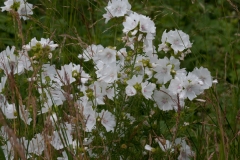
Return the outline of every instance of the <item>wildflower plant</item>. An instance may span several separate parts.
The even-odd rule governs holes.
[[[188,112],[190,108],[185,105],[194,100],[213,85],[213,81],[210,71],[203,67],[196,67],[191,71],[181,68],[181,64],[191,51],[192,43],[188,34],[179,29],[171,30],[165,30],[160,38],[162,43],[155,46],[157,28],[151,18],[131,10],[131,4],[126,0],[110,0],[105,8],[106,12],[103,16],[106,24],[116,18],[122,21],[122,45],[111,47],[113,43],[106,46],[99,44],[88,44],[78,56],[77,63],[70,61],[60,66],[51,59],[58,54],[60,45],[50,38],[43,37],[39,40],[34,37],[27,43],[18,48],[14,46],[8,47],[0,53],[0,65],[1,73],[0,94],[1,112],[0,117],[4,119],[1,125],[2,150],[6,159],[13,159],[17,158],[28,159],[42,158],[49,159],[89,159],[93,158],[104,159],[133,159],[133,157],[150,157],[163,159],[169,157],[181,160],[194,158],[196,149],[189,137],[178,132],[184,123],[180,121],[182,116]],[[33,5],[21,0],[9,0],[3,3],[2,11],[17,11],[20,19],[31,21],[30,15],[34,17],[33,10]],[[167,116],[172,119],[169,124],[163,119]]]

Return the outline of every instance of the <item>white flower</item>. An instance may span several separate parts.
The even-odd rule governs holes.
[[[0,7],[1,8],[2,8],[2,12],[5,11],[17,10],[18,14],[19,14],[20,18],[24,18],[22,19],[27,20],[29,15],[32,15],[33,13],[32,8],[33,10],[33,5],[29,3],[28,3],[24,0],[8,0],[4,2],[4,7]]]
[[[17,118],[14,113],[18,113],[17,112],[15,105],[16,104],[10,104],[7,102],[5,103],[0,106],[4,115],[5,115],[7,119],[13,119]]]
[[[107,23],[112,17],[113,19],[113,17],[109,11],[107,9],[107,13],[103,14],[103,16],[105,19],[105,23]]]
[[[218,82],[218,80],[216,79],[212,81],[212,83],[217,84]]]
[[[201,85],[202,90],[203,89],[207,89],[212,86],[212,82],[213,82],[211,75],[208,69],[206,68],[201,67],[199,68],[200,69],[196,68],[191,72],[194,74],[204,83]]]
[[[3,91],[5,84],[7,80],[7,76],[3,76],[1,77],[1,83],[0,83],[0,93]],[[2,102],[0,97],[0,104]],[[1,94],[0,94],[1,95]]]
[[[163,50],[166,54],[170,49],[166,43],[167,37],[166,29],[163,33],[161,40],[162,44],[159,44],[159,46],[158,51],[162,51]]]
[[[102,90],[102,86],[101,85],[102,83],[98,81],[95,81],[94,84],[90,85],[90,88],[93,90],[94,94],[93,92],[94,98],[95,98],[93,102],[94,102],[94,105],[100,104],[101,105],[105,104],[104,99],[105,94],[106,96],[106,91]]]
[[[132,13],[128,16],[126,16],[126,20],[127,21],[123,22],[124,30],[123,28],[123,33],[127,33],[132,30],[136,28],[139,23],[140,15],[134,12]]]
[[[134,96],[137,92],[135,88],[133,86],[129,85],[126,87],[126,94],[129,96]]]
[[[134,96],[137,92],[135,88],[134,87],[135,84],[139,84],[140,85],[142,81],[143,77],[144,76],[138,75],[140,76],[135,76],[135,75],[131,78],[133,79],[128,80],[127,83],[128,85],[125,90],[127,95],[130,96]]]
[[[2,147],[1,145],[1,148],[4,154],[5,158],[5,159],[10,160],[14,160],[14,145],[13,147],[14,143],[12,138],[9,138],[11,139],[7,140],[6,145],[5,143]]]
[[[99,112],[99,116],[101,119],[101,124],[106,128],[107,132],[112,131],[114,131],[115,125],[116,127],[116,122],[115,117],[112,113],[107,110],[105,111],[106,110],[102,110],[100,114]]]
[[[59,130],[54,131],[53,133],[51,142],[50,142],[53,147],[57,150],[63,149],[64,147],[72,144],[73,143],[72,139],[73,139],[71,134],[72,130],[71,124],[65,123],[64,124],[60,124],[59,126]]]
[[[180,62],[177,58],[176,60],[173,56],[171,56],[169,62],[173,67],[174,65],[174,70],[176,71],[180,69]]]
[[[46,38],[41,38],[41,40],[39,41],[34,37],[29,43],[29,44],[23,46],[22,48],[27,50],[28,51],[32,49],[32,47],[37,46],[35,45],[40,44],[41,46],[41,47],[45,48],[43,47],[49,46],[51,51],[55,50],[56,47],[58,47],[58,44],[54,44],[54,43],[52,40],[51,42],[49,38],[45,39]]]
[[[68,65],[61,66],[61,70],[57,70],[57,75],[54,79],[54,81],[59,82],[57,83],[61,86],[66,85],[68,85],[76,81],[76,80],[72,75],[73,67],[73,63],[71,63]]]
[[[171,150],[172,153],[174,150],[173,148],[172,150],[172,143],[168,140],[167,140],[160,138],[156,138],[155,141],[158,142],[159,145],[162,150],[162,151],[167,152],[165,151]]]
[[[108,6],[104,8],[106,9],[105,10],[111,14],[113,18],[114,17],[119,17],[124,16],[129,10],[130,12],[131,6],[128,1],[129,0],[112,0],[108,2]]]
[[[93,109],[92,106],[90,106],[89,104],[83,108],[83,113],[86,127],[85,131],[89,132],[93,132],[92,131],[94,128],[96,124],[96,113]]]
[[[157,104],[159,108],[160,109],[164,111],[172,110],[178,108],[176,107],[177,105],[177,99],[175,95],[171,94],[171,92],[164,87],[163,88],[162,86],[160,91],[155,90],[153,96],[153,97]]]
[[[167,43],[161,43],[163,44],[159,44],[158,47],[158,51],[162,51],[162,50],[166,53],[171,49],[165,44]]]
[[[201,94],[203,90],[202,89],[200,84],[202,84],[202,81],[195,75],[191,73],[188,73],[188,75],[183,81],[183,85],[182,85],[184,89],[182,91],[179,95],[179,97],[183,99],[188,98],[189,100],[193,100],[197,95]]]
[[[190,160],[190,157],[193,157],[195,153],[191,150],[190,146],[187,145],[185,140],[182,138],[178,138],[175,140],[175,144],[178,145],[178,144],[181,145],[180,150],[180,155],[178,156],[178,160]]]
[[[155,39],[154,34],[150,33],[147,33],[146,37],[143,38],[144,43],[143,50],[144,52],[149,53],[156,53],[155,46],[153,44],[153,40]]]
[[[105,64],[109,64],[113,62],[116,62],[116,55],[117,51],[113,49],[107,48],[105,48],[102,52],[98,52],[98,60],[100,60]]]
[[[138,83],[139,85],[142,81],[143,77],[142,75],[135,76],[135,74],[131,79],[127,81],[127,84],[132,86]]]
[[[50,81],[54,80],[54,76],[58,74],[57,73],[56,70],[55,65],[45,64],[42,65],[41,79],[41,83],[47,84],[45,83],[52,83],[48,81],[51,80]],[[47,81],[47,79],[48,79],[50,80]]]
[[[150,145],[146,144],[144,148],[145,148],[145,150],[151,151],[155,151],[155,148],[151,147]]]
[[[27,55],[24,55],[20,50],[19,55],[14,54],[15,49],[14,45],[10,50],[10,47],[7,47],[6,50],[2,51],[0,54],[0,69],[4,70],[5,75],[7,75],[11,73],[12,72],[14,74],[19,74],[19,75],[23,73],[24,71],[24,69],[28,68],[29,71],[31,68],[31,64]]]
[[[170,80],[172,79],[171,72],[170,74],[172,66],[173,65],[169,65],[169,61],[168,58],[165,57],[164,59],[159,59],[157,64],[158,64],[154,69],[154,71],[158,72],[154,75],[155,79],[156,77],[158,81],[157,82],[161,84],[165,84]]]
[[[26,2],[22,3],[21,3],[19,8],[18,9],[18,13],[21,19],[22,17],[24,21],[25,20],[30,19],[28,17],[29,15],[33,15],[33,10],[32,12],[33,6],[33,5],[29,3]]]
[[[152,97],[151,97],[153,93],[153,91],[156,87],[157,86],[153,83],[143,82],[145,83],[141,83],[142,91],[143,96],[147,99],[152,99]]]
[[[28,153],[33,153],[39,156],[40,156],[45,148],[44,137],[40,134],[36,134],[35,137],[37,138],[32,138],[32,139],[29,143],[29,148]],[[27,146],[26,147],[27,149]]]
[[[175,79],[172,79],[168,88],[168,90],[169,90],[175,95],[179,94],[183,89],[183,82],[185,78],[186,80],[186,74],[182,73],[184,74],[176,74],[174,78]]]
[[[117,55],[118,59],[119,57],[118,64],[116,64],[120,67],[124,66],[125,58],[127,55],[127,53],[126,48],[123,48],[119,50],[116,55]]]
[[[11,8],[14,3],[19,3],[19,7],[20,5],[20,3],[24,0],[8,0],[4,2],[5,7],[4,5],[4,7],[0,7],[2,9],[2,13],[4,11],[9,11],[13,9]]]
[[[78,57],[78,58],[82,58],[85,60],[83,61],[88,61],[94,58],[94,59],[98,59],[94,56],[98,55],[98,53],[103,51],[104,49],[105,48],[101,45],[97,45],[93,44],[89,46],[83,51],[83,54],[79,54]]]
[[[185,33],[180,30],[176,30],[175,28],[175,31],[172,31],[172,30],[167,33],[167,38],[166,42],[170,43],[171,44],[171,48],[173,49],[175,54],[179,52],[179,51],[181,52],[185,49],[191,48],[192,46],[192,44],[189,39],[189,36]]]
[[[139,30],[142,32],[146,33],[150,33],[155,34],[156,32],[156,28],[154,23],[150,18],[143,15],[141,15],[139,20],[140,22]]]
[[[87,82],[90,77],[90,75],[86,73],[80,65],[73,64],[72,72],[77,72],[75,73],[80,74],[80,79],[82,84],[83,82],[83,84]]]

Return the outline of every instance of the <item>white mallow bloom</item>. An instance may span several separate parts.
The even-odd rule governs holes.
[[[29,143],[29,147],[27,143],[25,146],[26,149],[28,146],[29,150],[28,148],[28,153],[33,153],[39,156],[40,156],[45,148],[45,142],[44,137],[40,134],[36,134],[34,139],[33,137],[32,139]]]
[[[176,71],[180,69],[180,62],[177,58],[176,60],[173,56],[171,56],[169,62],[173,67],[174,65],[174,70]]]
[[[132,86],[138,83],[139,84],[142,82],[143,78],[143,76],[141,75],[136,76],[134,75],[131,79],[127,81],[127,84]]]
[[[80,79],[82,84],[83,82],[83,84],[87,82],[90,77],[90,75],[86,73],[80,65],[73,64],[72,72],[76,71],[76,73],[80,74]]]
[[[143,76],[140,75],[136,76],[135,75],[132,77],[133,78],[127,81],[128,86],[126,87],[125,91],[128,96],[134,96],[137,92],[135,88],[134,87],[135,84],[139,84],[140,85],[143,79]]]
[[[174,150],[173,148],[172,150],[172,143],[168,140],[167,140],[160,138],[156,138],[155,141],[158,142],[159,145],[162,150],[162,151],[167,152],[165,151],[171,150],[172,153]]]
[[[14,160],[14,143],[13,138],[11,138],[8,140],[7,141],[3,146],[1,146],[2,151],[4,154],[5,159],[10,160]]]
[[[179,95],[180,98],[182,99],[189,98],[187,99],[192,100],[204,91],[203,90],[201,87],[201,86],[203,83],[197,76],[191,73],[188,73],[187,77],[183,80],[183,84],[182,85],[184,89],[182,91]]]
[[[189,35],[188,35],[180,30],[175,29],[175,31],[170,30],[169,32],[164,31],[162,37],[161,42],[162,40],[162,44],[159,45],[158,51],[164,50],[163,51],[167,52],[169,51],[169,47],[166,44],[166,42],[170,44],[172,49],[173,49],[175,54],[176,54],[192,47],[192,44],[189,39]]]
[[[190,146],[187,145],[186,141],[182,138],[178,138],[175,140],[175,144],[178,145],[182,146],[180,148],[180,155],[178,156],[178,160],[190,160],[190,157],[193,157],[195,153],[191,150]]]
[[[174,95],[168,90],[163,86],[164,87],[161,87],[160,91],[156,90],[154,91],[153,98],[156,102],[159,109],[164,111],[173,110],[173,109],[176,110],[177,108],[177,99],[176,95]]]
[[[93,101],[94,105],[101,105],[105,104],[104,99],[106,94],[106,90],[103,90],[101,84],[101,82],[97,81],[95,81],[94,84],[93,84],[89,86],[93,91],[94,92],[93,94],[95,99]]]
[[[27,51],[22,50],[18,52],[19,56],[18,61],[18,65],[17,69],[18,67],[17,71],[18,69],[18,74],[23,73],[24,69],[29,71],[30,70],[34,69],[32,68],[32,64],[27,52]]]
[[[40,44],[43,48],[47,46],[49,46],[51,51],[55,50],[56,47],[58,47],[58,44],[53,44],[55,43],[48,38],[46,40],[45,38],[41,38],[41,40],[39,41],[35,38],[33,38],[29,43],[29,44],[23,46],[22,48],[27,50],[28,51],[32,49],[32,47],[37,46],[35,45]]]
[[[98,52],[98,55],[97,60],[99,60],[103,62],[104,64],[108,64],[114,62],[116,62],[116,55],[117,51],[113,49],[107,48],[106,48],[100,52]],[[97,63],[96,59],[95,62]]]
[[[76,81],[77,80],[73,77],[72,73],[73,69],[73,63],[71,63],[68,65],[61,66],[61,70],[57,70],[57,76],[55,76],[54,81],[59,82],[57,83],[61,86],[66,85],[68,85]]]
[[[123,22],[124,29],[123,30],[124,33],[129,33],[127,32],[134,30],[139,24],[139,31],[145,33],[150,33],[154,35],[156,32],[156,28],[154,23],[150,18],[143,15],[138,14],[134,12],[132,13],[128,16],[126,16],[126,20],[127,21]],[[137,34],[136,33],[136,30],[132,32],[133,35]]]
[[[117,65],[117,66],[122,67],[124,66],[125,58],[127,55],[127,53],[126,48],[123,48],[119,50],[116,55],[117,55],[118,59],[119,59]]]
[[[186,78],[186,74],[185,70],[178,70],[183,72],[177,72],[174,78],[175,79],[172,79],[168,88],[169,92],[170,91],[175,95],[179,94],[183,89],[183,82]]]
[[[132,30],[136,28],[137,27],[139,23],[140,15],[135,12],[132,13],[128,16],[126,16],[126,20],[127,21],[123,22],[124,30],[123,28],[123,33],[127,33]]]
[[[201,85],[202,90],[203,89],[207,89],[212,86],[212,82],[213,82],[211,75],[208,69],[206,68],[201,67],[199,68],[200,69],[196,68],[191,72],[194,74],[204,83]]]
[[[56,83],[52,83],[54,84],[50,87],[46,88],[38,88],[38,91],[40,95],[40,99],[43,103],[43,107],[41,107],[41,112],[40,110],[39,114],[45,113],[49,111],[50,108],[51,110],[52,105],[58,106],[63,104],[63,102],[67,99],[65,98],[66,94],[61,88],[61,86]]]
[[[166,42],[170,43],[171,45],[171,47],[174,51],[176,53],[180,51],[181,52],[185,49],[191,48],[192,46],[192,44],[189,39],[189,35],[188,35],[180,30],[176,30],[175,28],[175,31],[172,31],[172,30],[167,33],[167,38]]]
[[[16,104],[10,104],[7,102],[1,105],[2,112],[6,117],[8,119],[13,119],[17,118],[14,113],[18,113],[17,112],[15,105]]]
[[[102,110],[100,114],[99,112],[99,116],[101,119],[101,124],[106,128],[107,132],[112,131],[114,131],[115,125],[116,127],[116,122],[115,117],[112,113],[107,110],[105,111],[106,110]]]
[[[103,93],[105,93],[109,99],[113,100],[114,96],[115,98],[115,93],[117,95],[118,94],[118,90],[114,89],[117,88],[117,84],[115,84],[115,88],[113,84],[110,84],[103,81],[100,82],[98,82],[99,86],[101,86],[102,92]]]
[[[108,12],[104,15],[104,19],[105,17],[107,22],[111,17],[119,17],[123,16],[128,13],[127,12],[131,10],[131,6],[128,1],[129,0],[112,0],[108,2],[108,6],[104,8]],[[110,14],[111,16],[108,15]]]
[[[12,10],[11,6],[12,7],[14,3],[20,3],[24,1],[22,0],[8,0],[4,2],[5,7],[4,5],[4,7],[0,7],[2,9],[2,13],[4,11],[8,11]]]
[[[72,144],[73,142],[73,138],[71,134],[72,130],[72,128],[71,124],[66,123],[64,124],[60,124],[59,126],[59,130],[54,131],[52,137],[50,138],[52,138],[51,142],[50,142],[53,147],[57,150],[63,149],[66,146],[68,146]]]
[[[168,81],[172,79],[172,76],[170,72],[171,72],[172,65],[169,64],[169,62],[168,58],[165,57],[164,59],[159,59],[157,63],[157,65],[154,69],[154,71],[158,72],[153,76],[159,81],[156,82],[162,84],[166,84]]]
[[[57,75],[56,69],[55,66],[56,65],[44,64],[43,63],[42,68],[41,77],[40,75],[38,76],[42,78],[41,79],[41,83],[45,84],[45,83],[50,83],[50,84],[52,83],[48,81],[48,82],[47,81],[48,78],[50,81],[54,80],[54,76]]]
[[[152,99],[152,97],[151,97],[155,88],[156,88],[156,84],[152,83],[144,82],[145,83],[141,83],[142,92],[143,96],[147,99]]]
[[[143,50],[144,52],[149,53],[156,53],[155,46],[153,45],[153,41],[155,38],[153,34],[149,33],[148,32],[145,38],[144,36],[143,42],[144,40]]]
[[[32,8],[33,10],[33,5],[29,3],[28,3],[24,0],[8,0],[4,2],[5,7],[0,7],[2,9],[2,13],[4,11],[10,11],[14,9],[16,9],[21,19],[22,17],[25,21],[26,20],[28,19],[27,15],[28,16],[33,14]],[[15,7],[17,8],[13,8],[13,6]]]
[[[118,71],[117,69],[116,62],[113,62],[113,63],[105,65],[104,66],[102,69],[96,71],[97,77],[99,78],[98,81],[103,81],[107,83],[113,83],[116,79],[117,81],[117,75]]]
[[[150,18],[143,15],[141,15],[139,20],[140,22],[139,30],[142,32],[146,33],[150,33],[155,34],[156,32],[156,28],[154,23]]]
[[[103,14],[103,16],[105,19],[105,23],[108,23],[109,20],[113,18],[113,17],[109,11],[107,9],[107,13]]]
[[[178,110],[178,106],[179,106],[183,107],[184,105],[184,100],[180,98],[178,103],[178,99],[176,95],[172,94],[172,92],[167,89],[164,86],[160,88],[160,91],[155,90],[153,94],[153,98],[157,104],[157,105],[160,110],[167,111],[171,110],[175,109],[173,110]]]
[[[162,51],[163,50],[166,54],[170,49],[166,43],[167,37],[167,35],[166,30],[165,30],[162,35],[162,36],[161,40],[162,44],[159,44],[159,46],[158,51]]]
[[[29,15],[33,15],[33,10],[32,12],[33,6],[33,5],[29,3],[27,3],[26,1],[23,3],[21,3],[19,9],[18,7],[18,11],[17,11],[21,19],[22,18],[24,20],[30,19],[28,17]]]
[[[88,132],[93,132],[91,131],[95,128],[96,122],[96,113],[93,109],[91,105],[89,103],[83,108],[83,112],[85,124],[86,126],[85,131]]]
[[[7,76],[2,76],[1,78],[0,89],[0,93],[1,93],[5,85],[7,80]]]
[[[19,53],[19,56],[14,54],[15,49],[14,45],[10,50],[10,47],[7,47],[6,50],[5,50],[0,53],[0,69],[2,69],[4,71],[5,75],[10,74],[12,72],[14,74],[19,74],[19,75],[23,73],[25,67],[30,67],[29,59],[24,59],[27,58],[26,56]]]
[[[104,49],[105,48],[101,45],[97,45],[93,44],[89,46],[83,51],[83,54],[79,54],[78,57],[78,58],[82,58],[85,60],[83,61],[88,61],[92,59],[97,59],[98,61],[97,57],[98,53],[103,51]]]
[[[155,148],[151,147],[150,145],[146,144],[144,148],[145,148],[145,150],[151,151],[155,151]]]
[[[135,88],[133,86],[129,85],[126,87],[126,94],[129,96],[134,96],[137,92]]]

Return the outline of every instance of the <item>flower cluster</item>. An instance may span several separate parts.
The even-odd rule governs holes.
[[[36,122],[35,118],[40,117],[44,124],[49,127],[48,133],[45,129],[36,133],[30,137],[12,137],[9,133],[10,128],[2,125],[1,134],[6,143],[2,147],[6,158],[15,159],[14,146],[19,145],[24,150],[24,154],[29,158],[42,155],[46,148],[52,147],[56,150],[61,151],[65,148],[72,151],[72,155],[79,154],[79,149],[81,155],[87,154],[91,157],[96,158],[100,158],[99,153],[94,152],[94,147],[90,148],[100,136],[101,141],[107,140],[106,135],[113,134],[120,138],[127,136],[122,129],[126,127],[126,123],[133,124],[139,117],[134,117],[132,111],[127,109],[134,106],[129,105],[134,102],[133,98],[141,99],[140,104],[147,102],[152,105],[150,110],[156,106],[162,111],[167,111],[172,110],[179,112],[185,108],[185,100],[192,100],[212,86],[213,81],[210,73],[208,69],[202,67],[196,68],[191,72],[187,72],[185,68],[180,68],[180,61],[189,53],[192,45],[187,34],[180,30],[166,32],[166,29],[162,36],[162,44],[159,44],[158,49],[154,46],[153,40],[155,39],[156,29],[154,22],[148,17],[131,11],[131,6],[127,0],[111,0],[105,8],[107,13],[103,15],[107,22],[113,18],[124,17],[123,28],[123,35],[122,39],[126,46],[125,48],[110,47],[105,47],[100,44],[91,44],[78,55],[79,61],[93,65],[91,71],[84,65],[71,62],[60,66],[50,62],[58,46],[53,40],[42,38],[39,42],[35,37],[27,44],[22,46],[21,50],[15,50],[15,47],[8,47],[0,53],[0,69],[3,71],[0,86],[0,107],[6,119],[14,120],[19,118],[24,122],[26,126],[35,126]],[[174,147],[179,146],[180,154],[178,159],[186,159],[194,154],[183,138],[178,138],[173,142],[167,141],[164,145],[158,138],[156,142],[162,150],[174,152]],[[1,7],[3,11],[17,10],[20,16],[25,20],[32,14],[32,5],[22,0],[9,0],[4,3],[6,7]],[[22,94],[14,80],[22,76],[24,80],[21,85],[28,86],[28,90],[33,92],[35,95],[28,96]],[[69,159],[65,149],[62,153],[63,157],[58,157],[58,159]],[[8,92],[13,93],[18,99],[17,103],[13,101]],[[161,58],[159,55],[161,51],[168,53],[174,53]],[[111,149],[105,146],[101,154]],[[77,129],[85,133],[81,135],[77,135]],[[152,150],[151,146],[146,146],[146,150]],[[67,107],[67,111],[61,111]],[[20,7],[24,4],[24,9]],[[112,146],[117,145],[112,142]],[[33,98],[37,95],[37,99]]]
[[[164,32],[161,40],[162,44],[159,44],[158,52],[159,51],[164,51],[165,53],[171,50],[173,50],[175,55],[178,54],[180,54],[180,59],[183,60],[186,55],[187,54],[191,52],[190,49],[192,46],[192,44],[189,39],[189,36],[185,33],[180,30],[176,30],[175,28],[175,31],[172,31],[172,30],[167,33],[166,34],[166,29]]]

